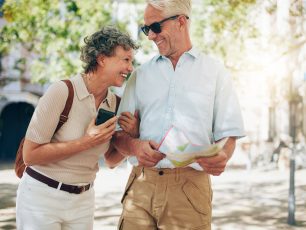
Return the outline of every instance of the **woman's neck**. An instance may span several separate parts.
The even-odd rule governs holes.
[[[94,73],[88,73],[83,75],[84,82],[87,89],[89,93],[93,95],[95,99],[95,103],[97,108],[98,108],[101,102],[106,98],[108,90],[108,86],[106,83],[102,83],[101,79],[98,78],[102,77]]]

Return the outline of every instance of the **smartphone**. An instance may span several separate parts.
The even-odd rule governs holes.
[[[99,125],[106,122],[108,120],[115,116],[115,113],[107,110],[105,110],[101,108],[98,110],[98,114],[97,117],[95,121],[95,125]]]

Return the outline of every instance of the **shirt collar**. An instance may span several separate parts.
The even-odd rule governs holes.
[[[74,85],[76,93],[77,96],[79,100],[82,100],[87,97],[91,95],[90,94],[88,91],[83,78],[81,74],[78,74],[74,79]],[[103,105],[104,103],[110,108],[112,108],[114,103],[112,99],[113,98],[112,95],[113,94],[110,89],[109,87],[107,93],[106,97],[102,102]]]
[[[191,49],[183,53],[182,56],[186,54],[187,54],[195,58],[195,59],[199,58],[200,54],[199,50],[198,50],[194,47],[191,48]],[[154,61],[156,62],[164,59],[166,59],[168,58],[164,56],[159,54],[160,55],[156,55],[153,60]]]
[[[82,76],[80,75],[82,74],[78,74],[75,78],[74,81],[75,85],[74,83],[76,94],[79,100],[82,100],[90,95],[87,89],[84,81]]]
[[[190,55],[197,59],[198,58],[200,57],[200,52],[197,48],[193,47],[188,51],[186,52],[185,53]]]
[[[113,108],[113,103],[114,103],[112,94],[113,94],[110,89],[109,87],[108,89],[106,98],[101,102],[104,103],[110,108]]]

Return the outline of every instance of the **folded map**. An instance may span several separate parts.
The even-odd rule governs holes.
[[[166,156],[171,162],[175,167],[184,167],[194,162],[197,158],[204,157],[208,157],[215,156],[222,149],[228,138],[223,138],[220,142],[213,144],[209,146],[205,146],[198,145],[191,143],[184,133],[184,132],[180,130],[176,127],[172,126],[169,130],[164,137],[161,142],[158,150],[166,155]]]

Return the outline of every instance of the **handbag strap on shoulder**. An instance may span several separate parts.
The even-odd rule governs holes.
[[[67,85],[68,89],[68,95],[65,106],[60,116],[59,122],[56,128],[55,132],[57,132],[68,119],[68,116],[72,106],[74,95],[74,91],[73,86],[70,80],[61,80]]]

